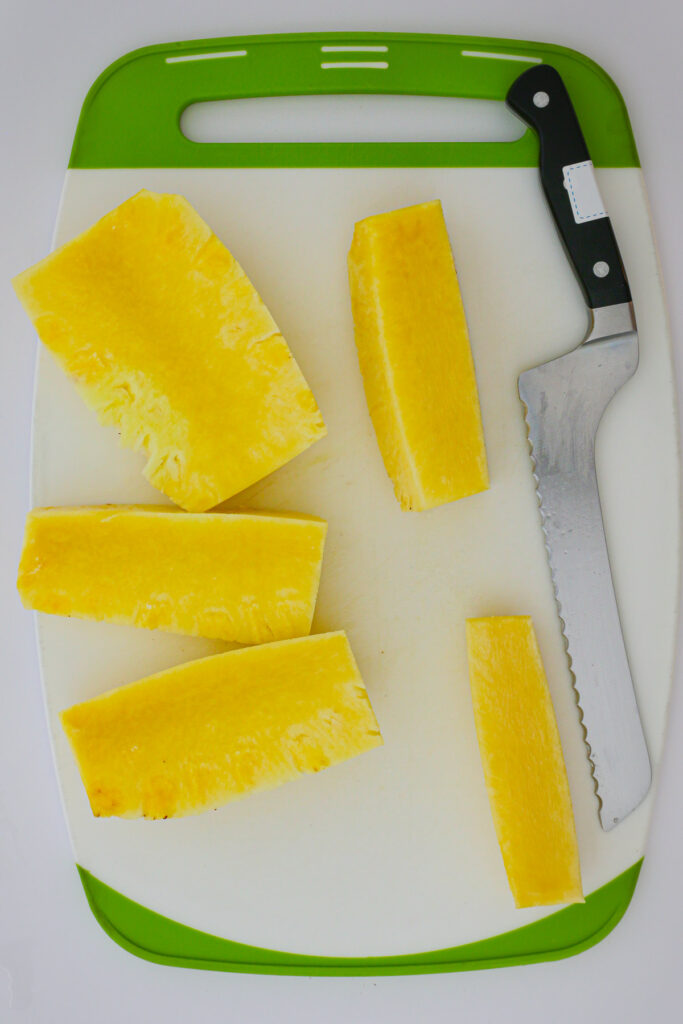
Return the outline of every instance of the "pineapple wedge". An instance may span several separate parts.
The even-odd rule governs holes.
[[[380,732],[345,634],[336,632],[242,649],[191,662],[111,691],[61,713],[61,721],[74,751],[94,816],[163,818],[198,813],[254,791],[276,786],[307,772],[313,772],[382,744]]]
[[[349,278],[357,349],[369,409],[386,469],[402,509],[424,510],[488,488],[488,474],[478,396],[465,316],[441,204],[435,201],[367,218],[356,225],[349,255]]]
[[[511,890],[517,907],[583,902],[578,848],[569,786],[552,703],[531,618],[527,616],[470,619],[467,623],[467,641],[475,722],[493,818]]]
[[[237,512],[193,514],[160,507],[138,506],[106,506],[100,507],[35,509],[28,516],[17,585],[25,606],[44,612],[102,620],[250,644],[309,634],[318,589],[326,527],[324,520],[287,513],[249,513]]]
[[[94,226],[14,279],[14,287],[42,339],[103,423],[117,426],[123,444],[147,452],[146,478],[173,501],[190,511],[208,510],[281,466],[325,434],[325,426],[313,396],[275,322],[237,261],[182,196],[141,191],[98,221]]]

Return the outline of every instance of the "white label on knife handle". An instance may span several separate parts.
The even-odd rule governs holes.
[[[607,217],[607,213],[599,190],[592,161],[587,160],[582,162],[567,165],[562,168],[563,172],[564,185],[567,190],[570,201],[575,222],[579,224]]]

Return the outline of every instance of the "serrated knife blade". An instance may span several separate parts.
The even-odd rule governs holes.
[[[519,377],[519,392],[524,405],[546,545],[558,605],[601,805],[600,816],[603,828],[610,829],[631,812],[647,794],[651,780],[650,764],[636,701],[612,580],[595,469],[595,437],[601,417],[612,396],[635,371],[638,360],[637,334],[633,333],[589,342],[569,354],[525,372]]]
[[[642,802],[651,785],[651,768],[624,641],[610,567],[595,466],[595,438],[603,413],[614,395],[638,369],[638,338],[630,291],[612,228],[597,188],[588,151],[570,99],[557,71],[541,64],[524,73],[513,83],[507,98],[508,105],[538,132],[541,146],[540,177],[554,218],[589,304],[592,323],[585,341],[567,354],[520,374],[518,391],[524,405],[535,480],[551,574],[600,804],[600,821],[605,831],[614,827]]]

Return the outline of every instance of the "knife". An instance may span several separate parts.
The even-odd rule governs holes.
[[[583,342],[570,353],[521,373],[517,385],[524,405],[540,511],[552,577],[600,807],[600,820],[604,830],[612,829],[642,802],[651,785],[651,768],[624,643],[611,574],[595,468],[595,438],[602,415],[613,396],[636,371],[638,363],[638,338],[630,290],[613,230],[598,189],[589,153],[567,90],[557,70],[547,65],[537,65],[516,78],[507,95],[507,105],[538,133],[540,144],[540,176],[545,196],[589,307],[590,326]]]

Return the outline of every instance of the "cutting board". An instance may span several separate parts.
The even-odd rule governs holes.
[[[642,176],[623,100],[604,71],[577,52],[533,43],[445,36],[339,34],[224,39],[155,46],[129,54],[102,73],[84,102],[64,188],[54,244],[65,242],[140,188],[183,193],[234,253],[265,299],[317,396],[328,426],[328,437],[226,506],[297,510],[326,517],[329,532],[314,631],[346,628],[383,732],[385,746],[320,774],[192,818],[153,822],[94,818],[57,716],[60,709],[163,668],[222,649],[218,643],[107,624],[38,616],[38,637],[46,704],[66,816],[87,899],[98,921],[118,943],[148,960],[216,969],[313,974],[358,974],[456,970],[556,958],[580,951],[606,935],[628,907],[644,851],[662,746],[673,659],[677,604],[679,470],[671,346]],[[587,313],[543,200],[537,172],[537,141],[529,131],[510,141],[191,142],[180,132],[180,114],[191,102],[246,97],[327,94],[412,94],[501,101],[519,72],[543,60],[559,69],[577,108],[632,284],[641,338],[641,367],[610,405],[598,437],[598,472],[617,595],[654,772],[654,785],[646,801],[611,833],[602,832],[546,560],[516,379],[521,371],[576,346],[585,333]],[[442,199],[471,332],[492,482],[490,491],[421,514],[401,512],[384,471],[368,415],[354,346],[345,261],[354,223],[366,215],[434,198]],[[586,903],[568,908],[514,909],[494,832],[477,749],[467,674],[465,618],[493,614],[532,614],[559,723],[577,821]],[[41,351],[37,375],[33,451],[33,505],[164,502],[142,477],[143,455],[120,448],[115,430],[101,428],[47,352]]]

